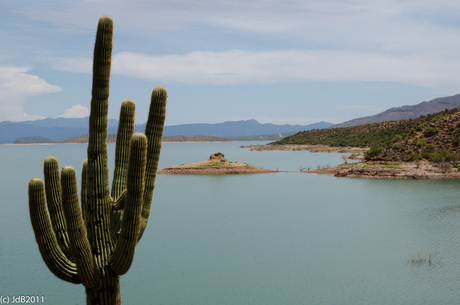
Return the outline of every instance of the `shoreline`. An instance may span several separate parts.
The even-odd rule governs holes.
[[[340,177],[374,179],[397,179],[402,180],[425,179],[460,179],[460,171],[447,162],[434,163],[426,161],[404,162],[368,161],[341,164],[341,165],[324,168],[299,171],[288,171],[267,169],[244,163],[234,162],[228,162],[225,158],[221,159],[212,159],[212,155],[208,160],[201,162],[178,165],[157,170],[157,174],[164,174],[187,175],[212,175],[268,173],[281,172],[298,172],[316,174],[326,174]],[[368,148],[352,147],[332,147],[323,145],[242,145],[241,148],[250,148],[251,151],[302,151],[334,153],[352,153],[345,159],[351,159],[364,160],[364,153]],[[88,144],[86,143],[4,143],[3,145],[46,145],[69,144]],[[179,142],[162,142],[165,143],[187,143],[186,142]],[[218,166],[213,166],[210,164],[219,162]],[[195,141],[187,142],[188,143],[198,143]],[[207,143],[216,141],[204,141]]]
[[[351,178],[405,180],[422,179],[460,179],[460,171],[447,162],[434,163],[427,161],[401,162],[373,161],[361,161],[353,163],[347,163],[335,166],[313,170],[301,171],[305,173],[328,174],[337,177],[346,177]],[[299,151],[306,150],[312,152],[321,152],[352,153],[347,159],[364,160],[364,154],[369,148],[353,147],[333,147],[325,145],[297,145],[252,145],[242,146],[242,148],[250,148],[251,151]]]
[[[265,145],[243,145],[239,147],[244,148],[248,148],[252,151],[309,151],[313,153],[318,153],[322,152],[327,153],[348,153],[353,154],[353,157],[349,159],[364,159],[364,153],[370,148],[354,147],[339,147],[324,145],[300,145],[296,144],[282,145],[273,145],[267,144]]]
[[[440,163],[437,165],[428,161],[408,162],[392,162],[370,161],[348,164],[344,164],[326,168],[308,171],[308,173],[325,174],[330,174],[339,177],[375,179],[402,180],[409,180],[444,179],[460,179],[460,171],[452,166],[448,163]]]

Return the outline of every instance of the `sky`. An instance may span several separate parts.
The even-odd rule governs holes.
[[[359,117],[373,115],[392,107],[416,104],[436,98],[460,93],[460,2],[456,0],[260,0],[71,0],[1,0],[0,8],[0,121],[17,121],[64,117],[84,117],[90,114],[92,58],[97,21],[104,13],[112,16],[114,23],[114,44],[111,77],[109,118],[118,119],[120,102],[128,97],[136,102],[136,123],[146,122],[151,90],[159,84],[168,89],[167,125],[218,122],[255,119],[262,123],[287,124],[309,124],[322,121],[338,123]]]

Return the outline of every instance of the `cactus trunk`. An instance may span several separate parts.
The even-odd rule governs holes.
[[[120,305],[121,303],[120,286],[119,275],[115,274],[110,268],[106,268],[105,272],[101,279],[100,287],[96,288],[86,288],[86,293],[87,305]]]
[[[40,178],[32,178],[29,183],[29,203],[31,220],[40,252],[49,269],[58,277],[70,283],[80,283],[85,286],[88,304],[121,304],[119,277],[128,271],[134,259],[135,248],[145,229],[150,211],[156,173],[161,147],[165,116],[167,93],[163,87],[157,87],[152,91],[151,104],[145,134],[133,134],[135,105],[131,100],[123,101],[120,114],[120,120],[117,138],[114,177],[110,195],[107,144],[108,104],[113,30],[113,20],[108,16],[102,16],[99,21],[94,52],[92,97],[89,125],[89,141],[86,160],[83,165],[80,198],[78,194],[75,170],[69,166],[64,167],[60,173],[57,159],[51,156],[45,159],[44,166],[45,184]]]

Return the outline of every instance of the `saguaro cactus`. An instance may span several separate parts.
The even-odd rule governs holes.
[[[38,178],[34,178],[29,181],[29,204],[31,221],[42,258],[52,273],[61,279],[71,283],[82,283],[86,289],[87,304],[121,304],[119,280],[119,276],[127,272],[133,261],[135,248],[146,227],[150,211],[157,168],[161,147],[165,116],[167,93],[163,87],[156,87],[152,92],[150,109],[145,134],[134,134],[134,119],[135,105],[130,99],[122,102],[116,146],[115,168],[111,196],[109,186],[109,174],[107,158],[107,143],[108,105],[113,29],[113,20],[108,16],[104,16],[99,19],[94,52],[92,98],[89,125],[89,141],[86,160],[83,165],[81,185],[81,207],[77,189],[76,174],[72,167],[66,165],[60,173],[58,161],[55,157],[47,157],[44,161],[44,182]]]

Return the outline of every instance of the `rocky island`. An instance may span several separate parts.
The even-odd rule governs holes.
[[[247,174],[266,173],[275,172],[277,171],[262,168],[245,163],[233,162],[229,162],[221,152],[211,154],[209,159],[202,162],[194,163],[188,163],[165,168],[158,170],[158,174],[204,175],[214,175],[237,174]]]

